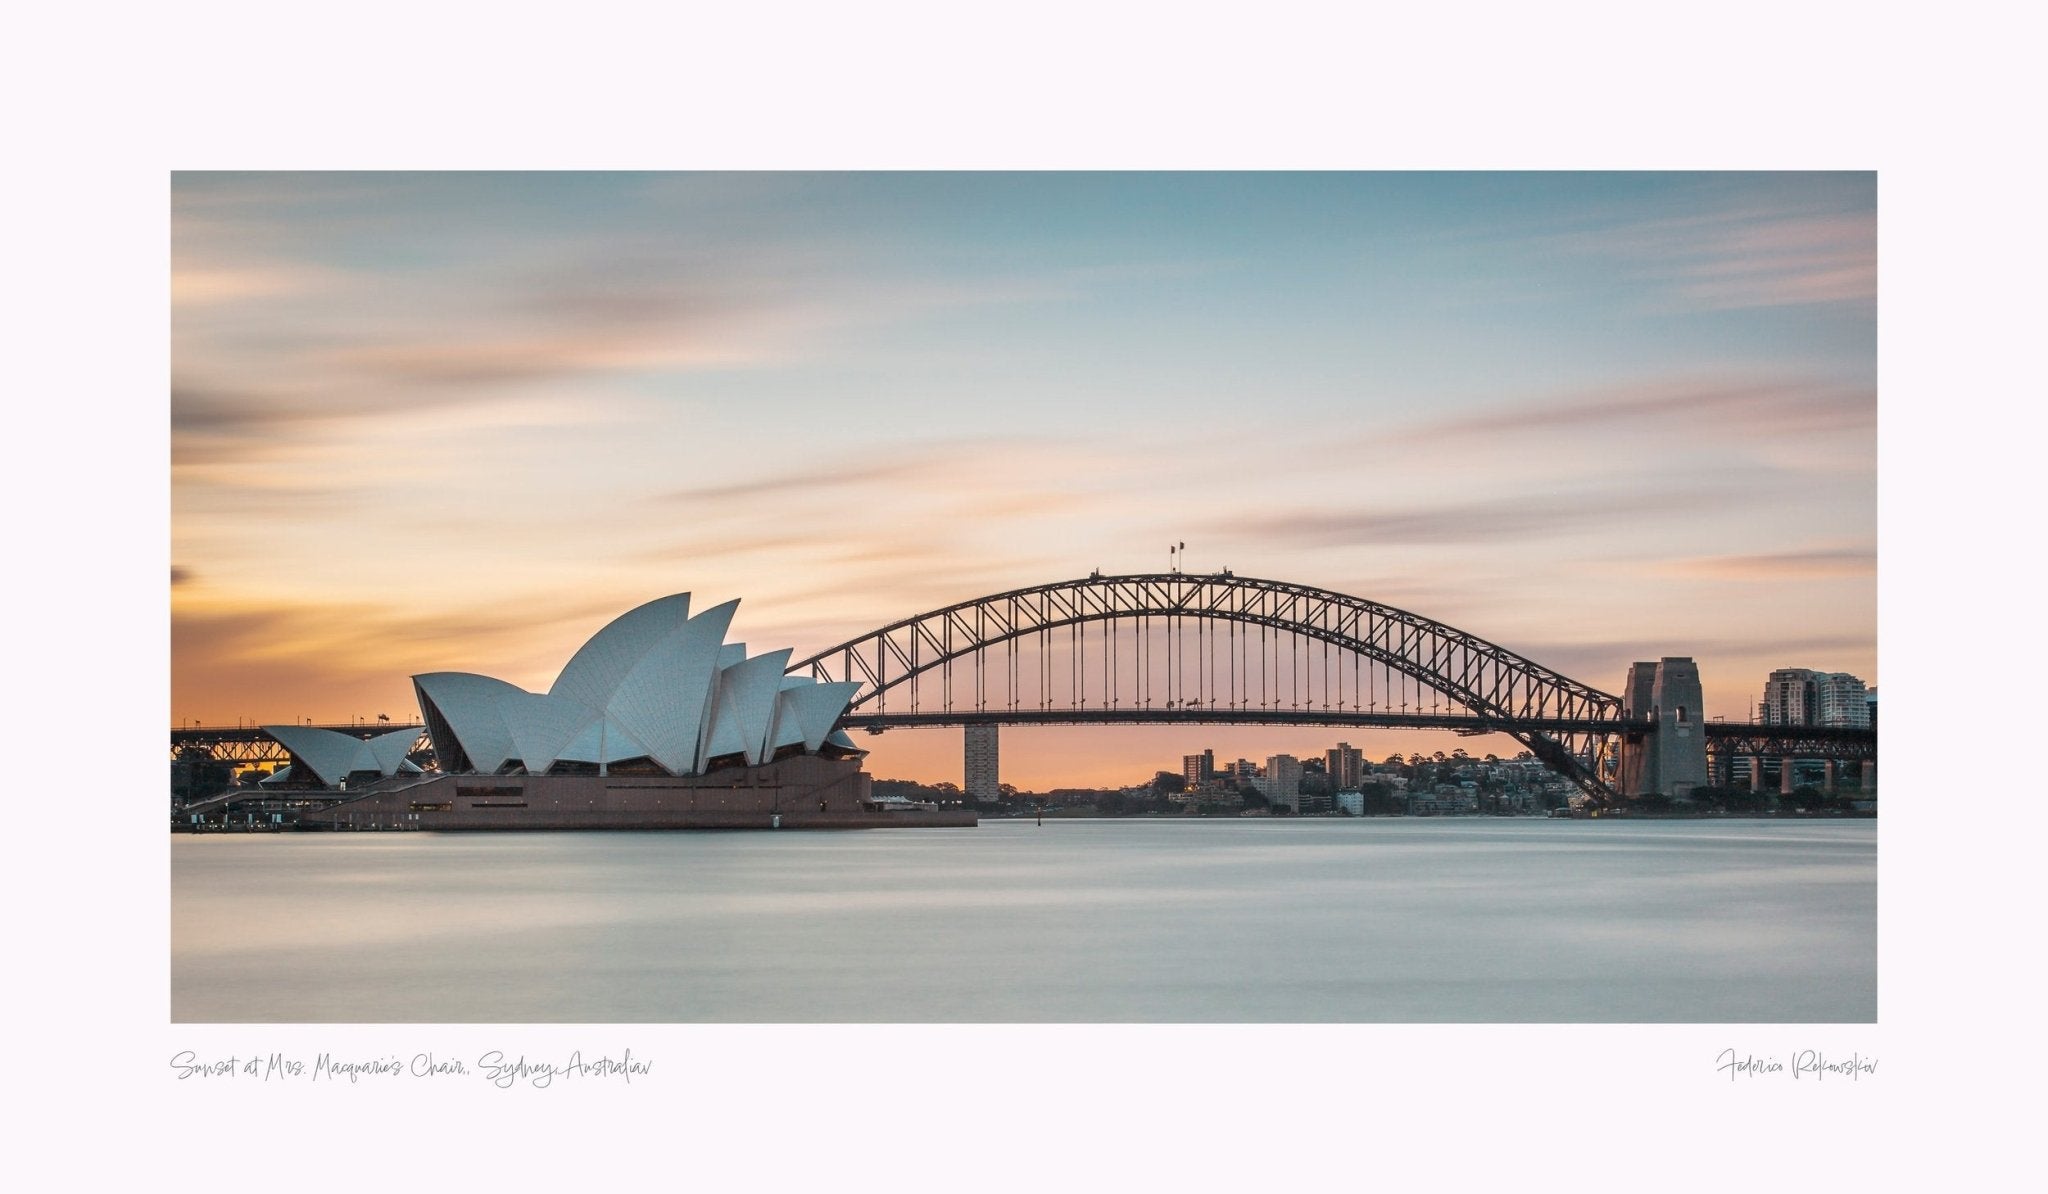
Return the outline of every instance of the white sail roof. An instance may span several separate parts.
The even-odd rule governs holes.
[[[396,775],[401,770],[418,770],[408,765],[405,756],[419,735],[416,729],[387,732],[365,740],[342,732],[307,726],[275,725],[261,728],[288,750],[297,764],[313,774],[324,785],[332,787],[356,772],[374,772],[384,776]]]
[[[619,685],[654,645],[681,628],[689,618],[690,593],[683,593],[656,599],[619,616],[597,633],[576,652],[552,686],[548,695],[566,697],[595,710],[606,709]]]
[[[527,694],[505,681],[472,673],[440,672],[413,676],[414,683],[425,713],[437,713],[456,737],[471,766],[479,772],[494,772],[519,753],[498,703],[501,696]]]
[[[706,751],[706,759],[743,752],[749,765],[767,761],[769,750],[766,741],[773,722],[781,680],[793,651],[785,649],[730,665],[721,670],[711,732]]]
[[[419,738],[418,728],[413,728],[380,734],[362,742],[381,775],[390,776],[405,771],[418,771],[417,767],[409,762],[406,757]]]
[[[805,750],[815,752],[822,746],[839,718],[862,685],[857,681],[813,684],[807,687],[785,690],[780,699],[791,703],[802,729]]]
[[[818,751],[859,684],[824,684],[782,674],[793,652],[786,649],[749,659],[744,644],[723,642],[739,603],[733,600],[689,616],[690,594],[679,594],[646,603],[615,619],[576,652],[546,695],[529,693],[497,679],[469,673],[439,672],[413,677],[432,731],[444,730],[458,741],[442,754],[486,773],[517,760],[535,774],[562,763],[603,765],[644,756],[675,775],[700,773],[711,758],[743,754],[749,764],[768,762],[778,749],[795,746]]]
[[[578,702],[514,690],[497,695],[496,704],[514,745],[514,750],[530,773],[543,773],[582,732],[604,716]]]
[[[607,716],[595,720],[581,731],[576,738],[557,754],[557,761],[593,764],[609,764],[631,759],[651,756],[649,749],[615,720]]]
[[[643,654],[619,684],[607,711],[648,748],[651,758],[675,774],[688,774],[701,770],[700,748],[704,718],[709,708],[719,649],[738,603],[733,600],[688,620],[681,630],[662,639]]]
[[[803,723],[790,694],[815,685],[816,680],[805,676],[785,676],[781,682],[775,714],[767,741],[769,755],[790,746],[800,746],[804,741]]]

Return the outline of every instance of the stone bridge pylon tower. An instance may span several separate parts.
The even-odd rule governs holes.
[[[1623,796],[1680,795],[1709,782],[1702,691],[1697,664],[1691,657],[1665,657],[1659,662],[1633,662],[1623,691],[1623,720],[1633,725],[1621,735],[1616,787]]]

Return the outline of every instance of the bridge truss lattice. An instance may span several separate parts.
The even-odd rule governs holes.
[[[907,618],[799,661],[790,673],[861,684],[846,721],[873,729],[928,724],[1042,724],[1052,721],[1178,721],[1328,724],[1410,724],[1426,718],[1473,733],[1504,732],[1598,800],[1613,798],[1604,760],[1623,727],[1621,700],[1453,626],[1380,603],[1306,586],[1225,573],[1206,575],[1167,573],[1082,578],[994,594]]]

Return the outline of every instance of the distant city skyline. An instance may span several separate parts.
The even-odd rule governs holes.
[[[671,592],[741,602],[732,637],[812,652],[914,613],[992,592],[1086,574],[1164,570],[1173,543],[1185,568],[1295,581],[1391,604],[1458,626],[1611,693],[1637,659],[1697,658],[1709,716],[1747,719],[1772,671],[1800,667],[1876,683],[1875,178],[1870,174],[178,174],[173,180],[172,719],[222,723],[413,716],[412,673],[474,670],[543,691],[581,641],[618,611]],[[1187,755],[1318,758],[1341,737],[1326,728],[1004,729],[1001,779],[1025,788],[1141,782]],[[960,730],[857,735],[876,776],[962,782]],[[1340,736],[1364,753],[1519,750],[1509,740],[1347,728]]]

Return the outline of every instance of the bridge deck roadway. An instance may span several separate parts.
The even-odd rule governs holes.
[[[1449,729],[1467,735],[1508,732],[1511,727],[1550,733],[1620,733],[1628,726],[1614,719],[1520,719],[1509,723],[1467,715],[1309,709],[1264,710],[1223,707],[1172,709],[1053,710],[969,709],[920,713],[852,712],[841,717],[843,727],[879,732],[887,729],[976,725],[1032,726],[1044,725],[1214,724]]]
[[[1209,707],[1165,710],[1155,708],[1090,710],[972,709],[917,713],[851,712],[840,719],[843,727],[877,733],[892,729],[977,725],[1026,726],[1168,724],[1209,724],[1434,729],[1447,729],[1467,737],[1519,729],[1547,734],[1588,734],[1655,733],[1655,723],[1608,719],[1530,718],[1507,722],[1462,714],[1306,709],[1269,710]],[[1873,758],[1876,752],[1876,731],[1861,728],[1768,725],[1710,722],[1703,727],[1709,745],[1718,752],[1775,756]]]

